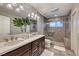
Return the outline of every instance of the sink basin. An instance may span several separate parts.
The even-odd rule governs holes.
[[[15,40],[17,41],[8,42],[4,42],[0,43],[0,47],[12,46],[20,43],[24,41],[25,40]]]
[[[15,40],[17,41],[8,42],[3,45],[6,46],[12,46],[20,43],[25,40]]]

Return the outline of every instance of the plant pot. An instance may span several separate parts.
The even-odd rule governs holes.
[[[26,32],[30,32],[30,25],[26,25]]]

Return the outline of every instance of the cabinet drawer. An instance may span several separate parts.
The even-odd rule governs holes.
[[[9,52],[3,55],[6,56],[21,56],[22,54],[30,49],[31,49],[31,44],[26,44],[28,45],[25,45],[19,48]]]

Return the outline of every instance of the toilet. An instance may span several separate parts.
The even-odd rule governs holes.
[[[45,39],[45,46],[46,48],[50,48],[51,44],[51,40],[49,39]]]

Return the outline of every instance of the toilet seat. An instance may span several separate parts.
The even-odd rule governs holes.
[[[47,39],[45,39],[45,46],[49,48],[51,44],[51,40]]]

